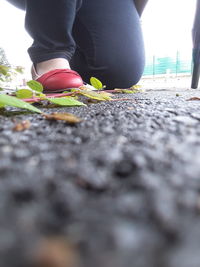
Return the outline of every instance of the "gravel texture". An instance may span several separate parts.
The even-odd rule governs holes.
[[[61,122],[46,121],[41,115],[9,110],[0,114],[0,267],[27,267],[31,266],[48,267],[70,267],[74,266],[97,267],[200,267],[200,101],[186,101],[189,97],[200,96],[200,91],[164,91],[160,90],[141,93],[116,96],[129,98],[131,100],[91,104],[87,107],[69,108],[56,108],[52,111],[70,112],[83,118],[82,122],[74,126]],[[44,258],[44,252],[36,252],[44,239],[46,243],[47,252],[51,251],[49,243],[63,239],[71,248],[64,246],[70,256],[77,259],[76,263],[58,264],[34,263],[38,257]],[[12,129],[16,122],[30,120],[31,128],[22,132],[14,132]],[[55,254],[59,246],[55,245]],[[53,112],[47,108],[46,113]]]

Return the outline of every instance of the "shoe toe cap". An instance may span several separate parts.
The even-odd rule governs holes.
[[[48,91],[60,91],[64,89],[73,88],[77,88],[83,85],[83,81],[80,75],[74,71],[70,70],[66,70],[65,69],[61,70],[57,70],[51,71],[43,75],[38,79],[36,80],[39,82],[43,85],[44,89]]]

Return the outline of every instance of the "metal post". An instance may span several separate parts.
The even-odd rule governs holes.
[[[195,89],[198,88],[199,79],[200,75],[200,0],[197,0],[196,8],[195,21],[194,19],[193,33],[192,31],[193,37],[193,60],[192,77],[192,81],[191,88]]]

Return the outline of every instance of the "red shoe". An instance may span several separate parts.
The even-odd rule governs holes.
[[[52,93],[61,92],[67,89],[74,88],[78,88],[83,85],[83,81],[80,75],[76,72],[72,70],[68,69],[56,69],[48,72],[40,76],[37,73],[33,65],[32,67],[32,73],[33,79],[39,82],[43,85],[44,89],[44,93]]]

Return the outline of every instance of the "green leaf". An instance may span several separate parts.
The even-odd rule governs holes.
[[[2,65],[0,65],[0,74],[5,75],[3,76],[7,76],[9,71],[9,67]]]
[[[14,107],[25,109],[35,112],[39,113],[43,113],[39,109],[15,97],[3,94],[0,94],[0,104],[2,105]]]
[[[4,89],[0,87],[0,91],[3,91]]]
[[[43,91],[43,87],[42,84],[36,81],[32,80],[31,80],[27,82],[27,84],[29,87],[30,88],[35,91],[38,92],[42,92]]]
[[[136,90],[131,90],[125,89],[124,88],[123,93],[127,94],[131,94],[138,93],[138,91]]]
[[[17,90],[16,94],[17,98],[23,99],[28,98],[34,97],[33,96],[33,92],[31,90],[27,89],[19,89],[21,90]]]
[[[71,97],[64,97],[60,98],[45,98],[52,103],[63,106],[86,106],[85,104]]]
[[[134,85],[129,89],[137,90],[141,89],[142,86],[138,84]]]
[[[39,93],[38,97],[40,97],[42,99],[46,99],[46,94],[40,93]]]
[[[109,94],[105,92],[99,92],[89,91],[83,90],[79,90],[79,94],[80,94],[89,98],[94,99],[101,101],[111,100],[112,99],[110,94]]]
[[[5,106],[5,105],[0,103],[0,109],[4,108]]]
[[[72,89],[69,90],[71,91],[64,91],[63,93],[76,92],[80,90],[76,88],[72,88]]]
[[[101,90],[103,87],[103,83],[102,85],[101,81],[94,77],[91,77],[90,80],[91,85],[95,88],[99,90]]]
[[[138,90],[126,89],[115,89],[113,90],[119,93],[130,94],[138,93]]]

